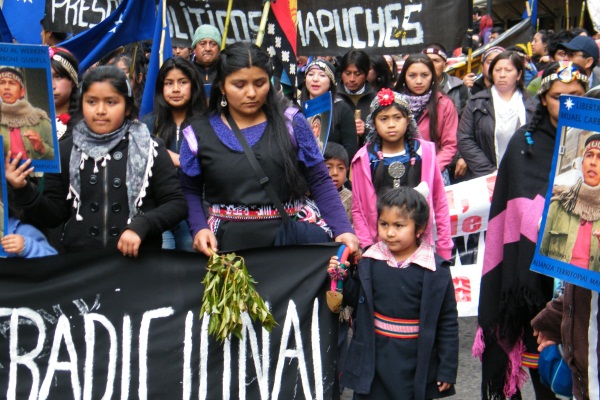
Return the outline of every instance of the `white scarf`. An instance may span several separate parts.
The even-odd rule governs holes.
[[[503,100],[500,95],[495,86],[492,86],[491,91],[494,109],[495,119],[495,130],[494,135],[497,167],[498,167],[512,136],[516,130],[526,123],[526,112],[521,91],[517,89],[509,101]]]

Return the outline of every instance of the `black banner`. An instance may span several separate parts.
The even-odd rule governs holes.
[[[117,7],[122,0],[46,0],[45,17],[53,31],[78,33],[93,27],[109,16]]]
[[[305,55],[342,55],[351,49],[364,49],[370,54],[394,54],[420,52],[426,43],[435,42],[443,44],[449,52],[459,46],[468,25],[467,0],[454,1],[442,0],[408,0],[401,1],[361,0],[330,0],[326,2],[315,0],[298,1],[298,53]]]
[[[57,399],[125,398],[154,399],[222,399],[237,398],[260,399],[331,399],[336,366],[337,317],[326,307],[325,293],[328,288],[326,268],[329,259],[338,249],[334,246],[298,246],[240,252],[257,283],[256,289],[271,308],[278,325],[270,334],[246,318],[243,342],[236,339],[220,344],[207,334],[208,318],[199,318],[206,258],[198,254],[143,251],[139,259],[128,259],[115,252],[96,252],[52,257],[34,260],[9,259],[0,261],[0,391],[9,399],[44,398]]]
[[[298,0],[297,20],[298,42],[298,55],[342,55],[351,49],[364,49],[370,54],[396,54],[420,51],[426,43],[435,42],[443,44],[448,50],[459,47],[468,25],[467,0],[454,1],[442,0],[332,0],[325,2],[318,0]],[[227,0],[167,0],[171,38],[192,42],[194,30],[202,24],[210,24],[218,27],[223,32],[227,11]],[[46,13],[54,30],[61,32],[80,32],[93,26],[112,12],[118,4],[118,0],[47,0]],[[229,44],[238,41],[254,41],[259,28],[262,11],[262,2],[234,1],[227,42]]]
[[[223,33],[227,12],[228,0],[167,0],[167,17],[169,24],[171,37],[192,43],[194,30],[203,24],[209,24],[217,27]],[[121,0],[46,0],[46,15],[53,30],[59,32],[68,32],[79,33],[96,25],[116,9]],[[228,38],[228,43],[233,43],[237,41],[255,41],[259,27],[262,13],[262,2],[245,2],[235,1],[231,16]],[[152,0],[127,0],[131,1],[154,1]]]

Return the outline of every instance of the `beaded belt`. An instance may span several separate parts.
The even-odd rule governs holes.
[[[209,217],[216,217],[221,219],[238,221],[245,220],[260,220],[277,219],[281,217],[275,206],[271,205],[236,205],[214,204],[209,207]],[[305,203],[301,200],[284,203],[284,208],[290,216],[296,216],[303,207]]]
[[[375,312],[374,315],[374,319],[375,333],[392,338],[407,339],[411,339],[418,338],[419,334],[419,320],[410,320],[391,318]]]

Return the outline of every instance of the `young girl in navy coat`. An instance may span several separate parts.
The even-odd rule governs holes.
[[[355,270],[344,286],[344,303],[354,309],[353,334],[342,368],[340,386],[354,390],[356,399],[412,399],[421,400],[445,397],[455,394],[453,385],[456,381],[458,362],[458,323],[455,296],[448,262],[435,254],[432,246],[419,240],[428,223],[430,210],[426,198],[414,189],[401,187],[386,192],[378,199],[377,210],[378,216],[377,227],[379,242],[368,248]],[[329,268],[339,268],[339,263],[336,256],[331,259]]]

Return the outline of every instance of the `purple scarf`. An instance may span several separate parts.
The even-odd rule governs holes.
[[[432,92],[431,90],[426,93],[422,95],[413,95],[409,92],[404,94],[409,98],[410,104],[410,108],[416,122],[418,122],[429,102]]]

